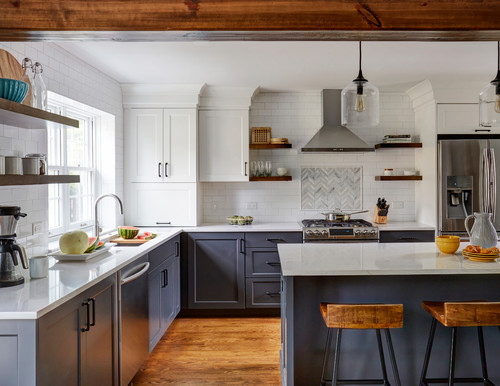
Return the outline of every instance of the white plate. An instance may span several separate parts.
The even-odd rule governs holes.
[[[52,256],[56,259],[60,261],[86,261],[99,255],[103,254],[103,253],[108,251],[109,249],[113,247],[114,246],[109,244],[102,247],[98,250],[91,253],[77,254],[66,254],[61,252],[54,254],[50,255]]]

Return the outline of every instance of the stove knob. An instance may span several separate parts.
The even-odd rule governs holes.
[[[313,233],[311,230],[306,230],[305,235],[306,233],[306,237],[311,237]]]
[[[315,230],[317,231],[314,231],[314,237],[318,238],[321,237],[321,232],[319,230]]]
[[[373,228],[370,232],[370,234],[375,235],[376,233],[376,232]]]
[[[324,237],[328,238],[329,234],[328,230],[324,230],[321,232],[321,236]]]
[[[368,234],[368,230],[363,230],[363,232],[361,232],[365,235]]]

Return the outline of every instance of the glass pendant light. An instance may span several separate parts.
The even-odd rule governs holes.
[[[377,88],[363,77],[361,66],[362,58],[361,42],[359,42],[359,70],[358,77],[342,90],[342,125],[352,128],[360,128],[373,127],[379,125],[379,92]]]
[[[479,104],[480,126],[485,127],[500,127],[500,42],[497,42],[497,76],[479,93]]]

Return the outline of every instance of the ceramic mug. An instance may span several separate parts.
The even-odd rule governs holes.
[[[28,175],[39,175],[40,171],[40,159],[37,157],[24,157],[23,159],[22,157],[22,162],[23,174]]]
[[[45,254],[44,256],[35,256],[29,259],[29,268],[30,278],[34,279],[47,277],[48,275],[48,258]]]
[[[5,174],[14,175],[21,175],[23,174],[22,163],[21,158],[16,156],[6,156],[5,159]]]

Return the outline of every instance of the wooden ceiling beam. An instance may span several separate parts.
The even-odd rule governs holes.
[[[0,0],[0,39],[5,40],[162,40],[166,41],[185,40],[360,40],[462,40],[499,40],[500,22],[500,0],[324,0],[320,1],[302,0]]]

